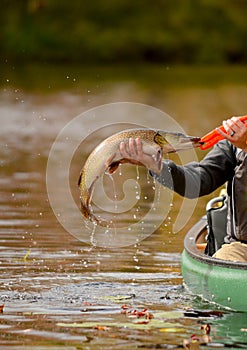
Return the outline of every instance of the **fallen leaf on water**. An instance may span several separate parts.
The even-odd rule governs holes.
[[[141,321],[136,321],[135,324],[141,324],[145,325],[149,323],[151,321],[149,320],[139,320]]]
[[[147,319],[152,319],[154,317],[152,313],[151,313],[146,309],[141,310],[139,311],[135,309],[134,310],[130,310],[126,312],[126,315],[129,317],[137,318],[141,318],[143,317]]]
[[[137,323],[140,321],[134,322],[101,322],[103,323],[97,322],[88,322],[76,323],[78,322],[72,323],[59,323],[55,324],[59,327],[68,328],[86,328],[93,329],[97,329],[101,326],[104,327],[108,327],[112,329],[115,328],[133,329],[138,330],[143,330],[145,331],[150,329],[159,328],[170,328],[174,327],[174,324],[161,322],[162,321],[156,322],[153,321],[155,320],[150,320],[150,322],[144,323]]]
[[[178,328],[172,327],[174,328],[170,327],[171,328],[167,327],[169,328],[162,328],[161,327],[160,332],[167,333],[177,333],[175,332],[180,333],[185,332],[185,329],[183,328]]]
[[[93,328],[101,331],[107,331],[111,329],[111,328],[106,326],[100,325],[96,325],[98,326],[94,326]]]
[[[101,299],[114,301],[112,302],[122,302],[126,300],[129,300],[135,298],[135,294],[132,294],[128,295],[122,295],[110,296],[106,296],[99,298]]]
[[[31,252],[30,248],[25,255],[23,259],[25,263],[26,261],[27,263],[27,260]]]
[[[174,310],[176,311],[164,311],[156,312],[155,314],[155,318],[170,319],[179,319],[183,318],[184,314],[182,311]]]
[[[87,306],[91,306],[94,305],[90,302],[85,301],[84,300],[83,305]]]

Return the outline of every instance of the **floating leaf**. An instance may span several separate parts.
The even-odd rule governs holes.
[[[101,331],[107,331],[111,329],[110,327],[99,325],[98,325],[93,328]]]
[[[162,328],[161,327],[160,332],[171,333],[177,333],[175,332],[180,333],[185,332],[185,329],[183,328],[177,328],[179,327],[175,328],[177,327],[170,328],[166,327],[168,328]]]
[[[135,298],[135,294],[131,294],[129,295],[125,295],[109,296],[105,296],[100,298],[100,299],[109,300],[115,302],[122,302],[126,300],[129,300]]]
[[[25,255],[23,259],[25,263],[26,261],[27,263],[27,260],[31,252],[30,248]]]
[[[151,321],[147,323],[125,322],[101,322],[103,323],[97,322],[88,322],[76,323],[78,322],[72,323],[57,323],[57,326],[67,328],[84,328],[99,329],[100,327],[119,328],[131,329],[140,330],[148,330],[154,328],[173,328],[175,324],[162,322],[160,321],[155,323],[153,319]]]
[[[155,314],[155,318],[164,319],[168,320],[171,319],[179,319],[184,317],[184,313],[181,311],[163,311],[161,312],[156,312]]]

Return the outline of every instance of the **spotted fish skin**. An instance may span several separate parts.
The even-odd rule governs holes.
[[[97,180],[106,172],[113,173],[118,168],[119,164],[127,163],[138,164],[136,161],[122,157],[119,150],[121,142],[128,142],[129,138],[139,138],[142,142],[143,151],[148,154],[155,155],[159,152],[160,156],[158,161],[162,163],[162,156],[166,153],[170,153],[185,149],[200,147],[200,138],[184,135],[184,134],[155,129],[135,128],[137,129],[128,129],[117,133],[107,138],[98,145],[91,153],[88,157],[81,171],[78,183],[80,190],[81,211],[85,218],[90,220],[102,226],[109,226],[109,223],[98,219],[93,213],[90,207],[90,203],[92,198],[94,187]]]

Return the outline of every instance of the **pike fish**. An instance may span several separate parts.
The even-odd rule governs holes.
[[[81,211],[85,218],[103,226],[107,226],[109,224],[95,216],[90,205],[96,181],[105,173],[111,174],[115,172],[120,164],[127,163],[142,165],[130,159],[123,158],[120,153],[119,147],[121,142],[128,142],[129,138],[141,138],[143,150],[146,153],[156,157],[159,167],[161,168],[163,154],[175,152],[182,150],[189,149],[201,146],[200,138],[186,135],[179,133],[152,129],[138,128],[136,129],[129,129],[121,131],[107,138],[94,149],[87,159],[82,169],[79,177],[78,184],[80,191]]]

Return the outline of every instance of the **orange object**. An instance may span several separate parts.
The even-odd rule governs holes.
[[[224,138],[218,133],[217,129],[215,129],[210,132],[202,137],[200,141],[200,142],[204,142],[203,143],[200,147],[201,150],[205,150],[213,146],[218,142]],[[243,122],[247,121],[247,115],[240,117],[240,120]],[[223,131],[225,131],[224,127],[222,126],[218,127],[218,129],[220,129]]]

